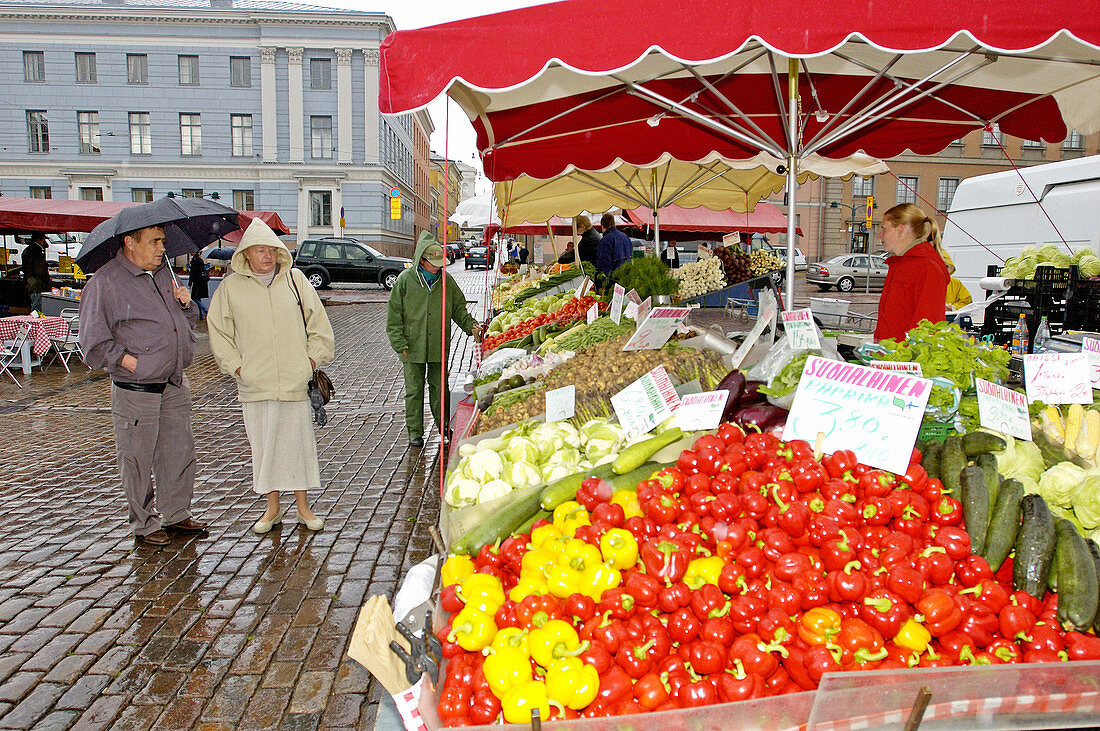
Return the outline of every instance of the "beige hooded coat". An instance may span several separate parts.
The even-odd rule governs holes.
[[[236,378],[240,402],[307,400],[307,385],[312,375],[311,357],[319,368],[334,357],[334,334],[322,303],[301,271],[293,268],[289,250],[263,221],[253,218],[231,260],[233,273],[225,278],[214,293],[207,319],[211,348],[221,371]],[[243,251],[256,244],[277,248],[277,271],[268,287],[252,273]],[[302,308],[307,324],[303,323]]]

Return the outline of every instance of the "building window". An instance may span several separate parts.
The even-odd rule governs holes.
[[[44,52],[40,51],[23,51],[23,57],[24,79],[27,82],[45,82],[44,59]]]
[[[330,59],[312,58],[310,62],[311,89],[331,89],[331,63]]]
[[[249,211],[254,210],[254,191],[250,190],[233,190],[233,209],[240,211]]]
[[[187,198],[199,198],[203,197],[203,189],[187,188],[182,188],[181,193],[182,197]]]
[[[991,129],[983,129],[982,136],[982,146],[987,146],[1000,147],[1003,142],[1003,134],[999,128],[1000,125],[994,124]]]
[[[97,78],[96,71],[96,53],[79,52],[75,53],[76,79],[76,83],[96,83]]]
[[[127,54],[127,79],[129,84],[148,84],[148,56],[145,54]]]
[[[103,201],[103,189],[100,187],[81,187],[80,190],[81,200],[90,201]]]
[[[959,138],[951,142],[950,146],[964,146],[965,142],[965,138]]]
[[[1062,143],[1062,149],[1067,150],[1079,150],[1083,148],[1082,135],[1075,129],[1073,129]]]
[[[896,191],[896,204],[913,203],[914,205],[917,201],[917,194],[919,182],[919,177],[915,176],[899,176]]]
[[[331,226],[331,191],[310,191],[310,226]]]
[[[201,115],[196,113],[183,113],[179,114],[180,124],[181,146],[181,154],[187,156],[197,156],[202,154],[201,139]]]
[[[230,57],[230,87],[251,87],[251,59],[248,57]]]
[[[136,203],[147,203],[153,201],[153,190],[150,188],[133,188],[131,191],[132,201]]]
[[[30,198],[39,199],[52,199],[52,188],[48,186],[30,186]]]
[[[858,175],[852,177],[852,192],[853,198],[858,198],[870,196],[874,194],[874,177],[863,177]]]
[[[147,112],[129,112],[129,126],[131,154],[137,154],[146,155],[151,154],[151,143],[150,114]]]
[[[90,111],[78,112],[79,153],[84,154],[100,154],[100,137],[98,112]]]
[[[26,112],[29,147],[29,152],[34,153],[47,153],[50,149],[49,144],[48,123],[45,110],[29,110]]]
[[[332,129],[332,116],[310,116],[312,158],[333,158]]]
[[[194,55],[178,55],[179,85],[199,85],[199,57]]]
[[[1030,140],[1024,139],[1022,142],[1022,147],[1026,149],[1043,149],[1045,146],[1042,141]]]
[[[253,153],[253,138],[252,115],[231,115],[231,155],[251,157]]]
[[[937,194],[937,208],[941,211],[947,211],[950,207],[954,195],[961,179],[946,177],[944,178],[939,178]]]

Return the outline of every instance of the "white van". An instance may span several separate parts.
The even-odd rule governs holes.
[[[1100,254],[1100,156],[1095,155],[1014,170],[978,176],[961,181],[954,195],[943,234],[943,243],[956,267],[955,275],[967,288],[976,302],[984,300],[987,293],[978,285],[990,265],[1000,265],[1027,246],[1051,243],[1063,248],[1063,238],[1072,251],[1087,245]],[[1042,210],[1035,201],[1033,194],[1042,202]]]

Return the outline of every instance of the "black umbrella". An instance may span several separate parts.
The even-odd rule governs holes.
[[[240,228],[236,211],[213,201],[202,198],[162,198],[154,202],[126,208],[94,228],[85,241],[77,257],[77,263],[85,273],[93,272],[114,257],[122,246],[122,239],[125,234],[150,226],[164,226],[166,236],[165,255],[170,258],[199,250],[229,232]]]

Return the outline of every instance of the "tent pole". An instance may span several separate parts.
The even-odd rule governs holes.
[[[796,170],[798,147],[797,143],[799,114],[798,113],[798,61],[792,57],[789,61],[788,76],[788,136],[790,147],[788,151],[787,180],[788,215],[787,226],[786,291],[785,309],[790,310],[793,305],[794,269],[794,241],[796,233],[796,196],[798,183]]]
[[[657,195],[657,174],[655,168],[651,170],[652,190],[652,198],[654,225],[654,247],[657,258],[660,259],[661,253],[659,219],[659,211]]]
[[[555,261],[556,262],[558,255],[556,250],[556,246],[552,223],[549,219],[546,223],[551,247]]]

